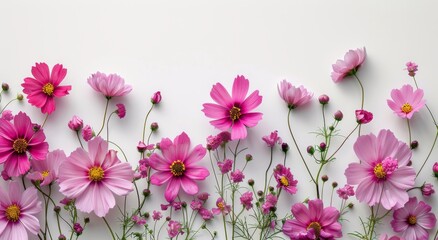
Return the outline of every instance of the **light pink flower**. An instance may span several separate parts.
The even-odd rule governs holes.
[[[68,121],[68,126],[71,130],[75,131],[79,131],[83,126],[83,120],[77,116],[75,114],[69,122]]]
[[[34,160],[41,160],[45,159],[48,149],[48,145],[45,141],[45,135],[43,131],[44,130],[34,131],[30,118],[24,112],[19,112],[14,118],[12,122],[6,120],[0,119],[0,163],[4,163],[4,168],[9,176],[18,176],[26,173],[30,169],[30,165],[28,153],[31,155]]]
[[[41,203],[38,199],[37,190],[33,187],[27,188],[23,193],[20,189],[18,182],[10,182],[8,186],[8,193],[1,189],[0,190],[0,239],[19,240],[28,239],[27,231],[34,235],[38,234],[40,226],[38,219],[36,216],[42,210]]]
[[[46,159],[44,160],[37,161],[33,159],[30,160],[32,169],[30,173],[25,176],[34,181],[40,181],[40,185],[43,186],[50,184],[58,178],[58,174],[60,165],[66,160],[66,156],[63,150],[55,150],[48,153]]]
[[[41,108],[41,112],[44,113],[51,114],[55,109],[55,97],[62,97],[68,94],[71,89],[71,86],[59,86],[59,85],[66,75],[68,71],[60,64],[56,64],[53,68],[51,74],[48,66],[46,63],[36,63],[36,66],[32,67],[32,74],[34,78],[28,77],[24,79],[24,83],[20,86],[24,87],[23,92],[27,94],[28,102],[32,105]]]
[[[11,110],[5,110],[1,113],[1,117],[0,119],[5,119],[3,120],[11,121],[13,118],[14,117]]]
[[[181,187],[187,194],[192,195],[198,193],[198,187],[195,180],[204,180],[209,175],[209,171],[204,167],[195,165],[199,161],[206,155],[206,149],[200,145],[195,146],[193,150],[190,150],[190,139],[185,132],[183,132],[175,138],[173,142],[167,138],[162,139],[160,143],[160,147],[162,155],[155,153],[151,155],[149,163],[152,168],[157,171],[151,177],[151,183],[159,186],[167,182],[167,187],[165,193],[165,198],[168,202],[172,202],[177,196]]]
[[[94,133],[92,129],[89,125],[86,125],[82,130],[82,136],[85,141],[89,141],[90,140],[94,137]]]
[[[263,142],[264,140],[268,146],[272,148],[276,143],[281,144],[282,144],[282,140],[278,135],[278,131],[276,130],[272,132],[271,133],[271,134],[267,136],[263,136],[262,138]]]
[[[354,196],[355,192],[354,191],[353,186],[346,184],[345,185],[343,188],[340,188],[336,191],[339,197],[345,200],[347,200],[350,196]]]
[[[216,204],[217,208],[212,208],[212,213],[216,215],[222,214],[225,215],[229,214],[231,210],[231,206],[226,204],[223,198],[219,197],[216,202]]]
[[[132,88],[131,86],[126,84],[123,78],[116,74],[111,74],[107,75],[103,73],[98,72],[90,76],[87,81],[90,86],[96,91],[102,93],[106,98],[110,98],[119,96],[123,96],[131,92]]]
[[[389,210],[394,207],[396,209],[401,207],[407,202],[409,197],[406,190],[413,187],[415,182],[415,172],[413,168],[407,165],[412,155],[410,148],[404,143],[398,140],[390,130],[381,130],[377,137],[373,134],[363,135],[358,138],[354,145],[354,150],[361,163],[350,163],[345,172],[347,179],[347,183],[351,185],[358,185],[356,191],[356,197],[360,202],[364,202],[370,206],[381,203],[384,208]]]
[[[180,222],[172,220],[170,220],[168,224],[168,234],[170,238],[174,238],[175,237],[181,233],[182,233],[182,226]]]
[[[425,100],[423,98],[424,94],[422,89],[418,89],[414,91],[412,85],[405,85],[400,89],[393,89],[391,92],[391,96],[392,100],[388,99],[387,102],[388,105],[399,117],[404,118],[411,119],[414,113],[419,111],[425,104]]]
[[[116,114],[117,114],[119,118],[124,118],[126,114],[126,109],[124,104],[116,104],[117,110],[116,109]]]
[[[337,83],[341,82],[346,76],[348,76],[352,75],[356,73],[358,69],[364,61],[366,56],[366,52],[365,48],[360,49],[359,47],[358,49],[354,50],[349,50],[345,55],[343,60],[338,59],[336,63],[332,65],[333,71],[331,74],[331,77],[334,82]]]
[[[247,211],[253,207],[252,200],[253,202],[253,193],[249,191],[247,191],[241,195],[240,200],[241,203]]]
[[[324,208],[321,200],[317,199],[308,201],[308,208],[302,203],[297,203],[292,206],[292,213],[295,218],[291,220],[286,220],[283,226],[283,233],[293,239],[301,240],[326,239],[333,239],[342,237],[341,225],[338,221],[340,214],[338,210],[333,207],[328,207]]]
[[[435,215],[431,210],[432,208],[426,203],[422,201],[418,202],[415,196],[414,198],[410,198],[403,208],[398,209],[394,211],[393,215],[393,219],[391,222],[392,229],[396,232],[401,232],[403,238],[408,239],[412,239],[425,240],[429,239],[429,235],[428,231],[434,228],[436,223],[436,219]]]
[[[416,76],[415,75],[418,70],[418,65],[414,62],[407,62],[406,65],[406,70],[408,71],[408,75],[412,77]]]
[[[309,92],[307,89],[302,86],[297,87],[293,86],[289,81],[283,80],[278,86],[278,91],[280,96],[288,105],[289,109],[294,109],[307,103],[312,99],[313,95],[313,93]]]
[[[96,137],[88,142],[88,152],[81,148],[76,149],[61,166],[59,170],[59,180],[60,192],[69,198],[75,198],[76,207],[83,212],[90,213],[92,210],[97,216],[102,217],[108,213],[109,209],[115,207],[115,201],[114,194],[121,196],[126,195],[133,190],[133,186],[132,181],[134,176],[134,172],[129,164],[118,159],[116,151],[112,150],[108,150],[108,143],[100,137]]]
[[[373,115],[372,113],[362,109],[362,110],[355,110],[356,118],[357,123],[362,124],[366,124],[372,121],[373,117]]]
[[[298,181],[294,179],[292,174],[290,170],[290,168],[287,168],[281,164],[278,164],[274,170],[274,178],[276,179],[277,183],[277,188],[281,188],[283,189],[290,194],[295,194],[297,191],[297,185]]]
[[[247,131],[246,127],[254,127],[262,118],[262,113],[252,112],[251,111],[261,104],[262,100],[258,90],[255,91],[246,97],[249,87],[249,81],[243,76],[237,76],[234,81],[232,91],[232,97],[227,91],[222,84],[218,83],[214,85],[210,93],[210,95],[217,104],[211,103],[207,103],[203,104],[204,109],[202,110],[207,117],[215,119],[209,122],[218,129],[225,131],[231,128],[231,140],[240,139],[244,139],[247,135]]]

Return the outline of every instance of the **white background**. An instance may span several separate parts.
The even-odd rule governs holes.
[[[419,65],[417,79],[433,112],[438,114],[438,96],[435,92],[438,48],[437,16],[438,3],[431,1],[273,1],[156,1],[2,1],[0,4],[0,81],[9,83],[11,89],[4,99],[10,99],[23,90],[20,85],[28,75],[35,62],[46,62],[51,66],[60,62],[69,70],[63,85],[73,85],[69,96],[57,100],[57,110],[49,118],[45,130],[51,151],[60,147],[68,154],[78,146],[75,136],[67,127],[67,123],[75,113],[96,129],[100,127],[105,100],[87,84],[86,79],[97,71],[120,74],[134,89],[127,97],[112,99],[111,110],[118,101],[127,105],[127,117],[121,120],[114,118],[111,122],[111,138],[125,149],[133,166],[139,160],[135,147],[141,136],[143,119],[149,107],[149,100],[153,92],[160,90],[164,101],[151,113],[150,121],[157,121],[161,127],[151,140],[158,141],[163,137],[173,138],[185,130],[195,144],[205,144],[206,136],[218,134],[201,111],[203,102],[212,102],[209,93],[212,85],[219,81],[229,90],[236,75],[241,74],[250,79],[250,91],[259,89],[264,101],[257,110],[265,114],[257,127],[249,130],[249,138],[242,143],[255,158],[246,171],[246,179],[262,176],[269,160],[269,151],[260,138],[277,129],[284,140],[292,145],[286,122],[287,109],[277,93],[277,84],[284,79],[298,85],[303,85],[315,94],[311,104],[293,113],[293,127],[302,148],[321,142],[311,132],[321,126],[321,115],[317,97],[324,93],[332,97],[326,113],[330,116],[339,108],[346,116],[339,126],[345,136],[355,125],[354,112],[360,105],[360,91],[356,80],[349,78],[337,85],[330,80],[331,65],[348,50],[363,47],[367,48],[367,58],[358,74],[365,88],[365,108],[373,112],[375,117],[372,123],[363,127],[363,133],[376,133],[381,129],[390,128],[402,142],[408,139],[406,122],[395,115],[386,104],[391,90],[412,82],[404,68],[407,61],[416,61]],[[435,130],[427,112],[424,109],[411,120],[413,138],[419,140],[420,146],[413,154],[413,165],[417,170],[425,158],[433,140]],[[307,197],[314,198],[315,193],[296,151],[292,147],[287,164],[299,181],[299,193],[291,197],[283,195],[280,200],[281,209],[288,212],[291,205]],[[344,170],[349,162],[358,161],[352,149],[355,138],[351,138],[339,154],[337,161],[326,168],[326,174],[341,186],[345,184]],[[367,213],[367,208],[355,200],[355,209],[345,217],[350,220],[343,223],[344,239],[349,239],[348,233],[360,229],[358,215]],[[102,221],[91,214],[91,223],[81,239],[110,239]],[[39,110],[23,102],[9,106],[15,112],[26,111],[35,122],[42,122],[44,117]],[[436,183],[431,174],[431,168],[438,155],[436,150],[417,181],[417,186],[426,181]],[[151,211],[158,208],[163,199],[163,188],[152,187],[153,197],[146,207]],[[213,189],[213,177],[201,184],[201,191]],[[117,210],[112,210],[108,216],[117,230]],[[379,232],[391,231],[388,222],[391,216],[378,228]],[[274,164],[282,162],[282,154],[276,151]],[[426,199],[429,204],[436,205],[436,196]],[[208,206],[213,207],[217,195],[212,195]],[[221,233],[220,217],[214,223]],[[316,172],[316,165],[308,158],[311,168]],[[330,195],[326,187],[326,205]],[[203,165],[209,166],[207,156]]]

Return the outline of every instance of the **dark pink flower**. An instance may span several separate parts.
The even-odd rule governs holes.
[[[278,135],[278,131],[276,130],[272,132],[271,133],[271,134],[267,136],[262,137],[262,140],[266,142],[268,146],[272,148],[276,143],[281,144],[282,144],[282,140]]]
[[[216,202],[216,204],[217,208],[212,208],[212,213],[216,215],[222,214],[225,215],[229,214],[231,210],[231,206],[226,204],[223,198],[219,197]]]
[[[391,96],[392,100],[388,99],[387,102],[388,105],[399,117],[404,118],[411,119],[414,113],[419,111],[425,104],[425,100],[423,100],[424,93],[422,89],[418,89],[414,91],[413,87],[410,85],[405,85],[400,89],[393,89],[391,92]]]
[[[320,103],[320,104],[324,105],[328,103],[330,99],[329,96],[325,95],[327,94],[322,94],[324,95],[319,96],[318,100]]]
[[[140,225],[142,226],[146,224],[146,219],[143,217],[137,215],[133,215],[131,219],[135,224]]]
[[[3,120],[11,121],[14,117],[11,110],[3,110],[2,114],[1,112],[1,117],[0,119],[5,119]]]
[[[346,200],[351,196],[354,196],[355,193],[354,192],[353,186],[346,184],[345,185],[343,188],[340,188],[336,191],[339,197]]]
[[[324,208],[321,200],[317,199],[308,201],[308,208],[302,203],[297,203],[292,206],[292,213],[295,218],[291,220],[286,220],[283,226],[283,233],[293,239],[299,240],[328,239],[342,238],[341,224],[338,221],[340,214],[336,208],[332,207],[328,207]]]
[[[116,74],[111,74],[107,75],[103,73],[98,72],[89,77],[87,81],[90,86],[96,91],[101,93],[107,98],[119,96],[123,96],[131,92],[132,88],[130,85],[125,84],[124,79]]]
[[[241,203],[247,211],[253,207],[252,200],[253,202],[253,193],[249,191],[247,191],[241,195],[240,200]]]
[[[269,214],[272,208],[276,206],[278,200],[276,196],[272,194],[268,194],[266,197],[265,201],[262,206],[262,212],[265,214]]]
[[[117,114],[119,118],[124,118],[126,114],[126,109],[124,104],[116,104],[117,110],[116,109],[116,114]]]
[[[199,200],[192,200],[191,204],[190,202],[190,207],[194,210],[200,210],[202,208],[203,204],[204,203]]]
[[[28,102],[32,105],[41,108],[41,112],[44,113],[50,114],[56,109],[54,97],[62,97],[68,94],[71,89],[71,86],[59,86],[59,85],[66,75],[68,71],[60,64],[56,64],[53,68],[51,74],[48,66],[46,63],[36,63],[36,66],[32,67],[32,74],[34,78],[28,77],[24,79],[24,83],[21,85],[24,89],[22,91],[28,95]]]
[[[426,197],[433,195],[431,194],[435,193],[434,188],[433,190],[433,185],[429,183],[426,183],[422,185],[421,190],[423,196],[428,196]]]
[[[26,173],[30,168],[30,163],[28,153],[35,160],[41,160],[45,159],[48,151],[48,145],[45,141],[45,135],[43,131],[44,130],[34,131],[30,118],[24,112],[19,112],[14,118],[12,122],[0,118],[0,163],[4,163],[4,168],[9,176],[18,176]]]
[[[237,183],[242,182],[245,176],[244,176],[243,172],[238,169],[234,170],[236,171],[231,172],[230,176],[233,183]]]
[[[81,235],[83,232],[83,227],[79,224],[81,223],[74,223],[73,228],[74,232],[78,235]]]
[[[227,159],[221,162],[217,162],[217,164],[222,174],[225,174],[229,172],[230,170],[231,172],[233,161],[229,159]]]
[[[182,226],[180,222],[172,220],[170,220],[168,224],[168,234],[170,238],[173,238],[182,233]]]
[[[432,168],[435,177],[438,178],[438,162],[435,162],[433,166],[433,170]]]
[[[213,214],[210,210],[203,208],[202,207],[199,211],[199,213],[203,219],[204,220],[209,220],[213,218]]]
[[[160,220],[162,217],[162,216],[161,212],[157,211],[154,210],[152,216],[153,220],[156,221]]]
[[[356,121],[360,124],[366,124],[372,121],[373,117],[373,115],[372,113],[362,109],[363,110],[357,110],[355,111],[356,117]]]
[[[400,208],[394,211],[393,215],[393,219],[391,222],[392,229],[396,232],[401,232],[403,238],[408,239],[429,240],[429,235],[428,231],[434,228],[436,223],[436,219],[435,215],[431,210],[432,208],[426,203],[422,201],[418,202],[416,197],[412,197],[404,206],[403,208]]]
[[[152,168],[157,171],[151,177],[151,183],[159,186],[167,182],[167,187],[165,193],[165,198],[168,202],[172,202],[177,196],[181,187],[187,194],[192,195],[198,193],[198,187],[195,180],[204,180],[209,175],[209,171],[204,167],[195,165],[199,161],[206,155],[206,149],[200,145],[195,146],[193,150],[190,150],[190,138],[183,132],[175,138],[173,142],[167,138],[162,139],[160,143],[160,147],[162,155],[155,153],[151,155],[149,163]]]
[[[201,192],[203,193],[199,193],[197,196],[198,199],[204,202],[206,202],[208,199],[210,195],[210,194],[206,192]]]
[[[418,70],[418,66],[415,62],[411,62],[411,61],[406,63],[406,69],[408,72],[409,76],[414,77],[415,75]]]
[[[274,176],[277,182],[277,188],[281,188],[283,189],[290,194],[295,194],[297,191],[297,185],[298,181],[294,179],[292,174],[290,170],[290,168],[287,168],[281,164],[278,164],[274,170]]]
[[[152,104],[156,104],[160,103],[162,98],[161,93],[162,92],[159,91],[155,92],[151,98],[151,100]]]
[[[83,120],[77,116],[75,114],[69,122],[68,121],[68,126],[71,130],[75,131],[79,131],[83,126]]]
[[[60,165],[66,160],[66,156],[63,150],[55,150],[48,153],[46,159],[37,161],[33,159],[30,160],[31,162],[32,169],[29,174],[26,175],[26,177],[34,181],[40,181],[40,185],[43,186],[48,185],[57,179]]]
[[[334,119],[337,121],[341,121],[343,118],[343,113],[339,110],[335,112],[334,115]]]
[[[352,75],[356,73],[358,69],[364,61],[366,56],[366,52],[365,48],[359,49],[359,48],[355,50],[349,50],[345,55],[343,60],[338,59],[336,63],[332,65],[333,71],[331,74],[331,77],[334,82],[337,83],[341,82],[346,76],[348,76]]]
[[[302,86],[297,87],[293,86],[289,81],[283,80],[278,86],[278,91],[280,96],[288,105],[289,109],[294,109],[307,103],[312,99],[313,95],[313,93],[309,92],[307,89]]]
[[[244,139],[247,135],[247,131],[246,127],[254,127],[262,118],[262,113],[252,112],[251,111],[261,104],[262,100],[258,90],[255,91],[246,97],[249,87],[249,81],[243,76],[237,76],[234,81],[232,91],[232,97],[227,91],[222,84],[218,83],[214,85],[210,93],[210,95],[217,104],[211,103],[207,103],[203,104],[204,109],[202,110],[207,117],[217,119],[209,122],[217,128],[224,131],[231,128],[231,140],[240,139]]]
[[[222,141],[222,139],[220,135],[212,136],[211,135],[207,137],[207,143],[206,148],[209,150],[215,150],[221,145]]]
[[[94,136],[94,132],[90,126],[88,125],[86,125],[82,130],[82,136],[85,141],[87,141],[91,140]]]

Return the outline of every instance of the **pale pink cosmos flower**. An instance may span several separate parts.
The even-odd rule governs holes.
[[[18,176],[26,173],[30,169],[30,165],[28,153],[31,155],[34,160],[41,160],[45,159],[48,149],[48,144],[45,140],[45,135],[43,131],[44,130],[34,131],[30,118],[24,112],[20,112],[14,117],[13,121],[8,121],[0,118],[0,163],[4,163],[4,168],[9,176]]]
[[[294,178],[290,170],[290,168],[287,168],[281,164],[278,164],[274,170],[274,178],[276,179],[277,183],[277,188],[281,188],[283,189],[290,194],[295,194],[297,191],[297,185],[298,181],[293,179]]]
[[[293,205],[291,210],[293,215],[295,218],[291,220],[286,220],[283,226],[283,233],[292,239],[297,240],[329,239],[342,238],[341,224],[338,221],[340,214],[336,208],[332,207],[328,207],[324,208],[322,200],[316,199],[314,200],[309,200],[308,204],[308,208],[302,203],[297,203]]]
[[[276,130],[272,132],[271,133],[271,134],[267,136],[263,136],[262,139],[268,146],[268,147],[272,147],[271,148],[277,143],[281,145],[282,144],[282,140],[278,135],[278,131]]]
[[[313,93],[309,92],[307,89],[302,86],[297,87],[293,86],[289,81],[283,80],[278,86],[278,91],[281,98],[287,103],[289,108],[291,109],[295,109],[295,108],[303,105],[309,103],[313,96]]]
[[[391,96],[392,100],[388,99],[387,102],[388,105],[399,117],[404,118],[411,119],[414,113],[419,111],[425,104],[425,100],[423,99],[424,93],[422,89],[418,89],[414,91],[412,85],[405,85],[400,89],[393,89],[391,92]]]
[[[191,142],[187,134],[183,132],[175,138],[173,142],[168,138],[162,139],[160,143],[161,155],[156,153],[152,154],[149,159],[150,167],[157,171],[151,177],[151,183],[159,186],[167,182],[167,185],[165,193],[165,198],[168,202],[172,202],[177,196],[181,187],[188,195],[194,195],[198,193],[199,189],[197,183],[194,181],[203,180],[209,175],[209,171],[204,167],[196,165],[198,161],[202,160],[206,153],[206,149],[199,144],[191,150],[190,147]]]
[[[45,186],[57,180],[60,165],[66,160],[66,156],[64,151],[58,149],[48,153],[46,159],[38,161],[31,159],[31,166],[32,168],[29,174],[26,175],[26,177],[34,181],[40,181],[40,186]]]
[[[354,145],[354,150],[361,163],[350,163],[345,172],[347,179],[347,183],[351,185],[358,185],[356,191],[356,197],[360,202],[364,202],[370,206],[381,203],[384,208],[388,210],[394,208],[396,209],[402,207],[408,201],[409,197],[406,190],[413,187],[415,183],[415,172],[412,167],[407,166],[412,155],[411,149],[403,142],[398,140],[390,130],[381,130],[377,137],[373,134],[363,135],[358,138]]]
[[[422,201],[418,202],[416,197],[412,197],[408,201],[403,208],[398,209],[394,211],[393,215],[393,219],[391,222],[392,229],[396,232],[401,232],[403,238],[407,239],[428,240],[429,238],[429,233],[428,231],[434,228],[436,224],[436,219],[435,215],[431,210],[432,208],[426,203]]]
[[[336,63],[332,65],[333,71],[331,74],[331,77],[334,82],[337,83],[341,82],[346,76],[349,76],[355,74],[364,61],[366,56],[366,52],[365,48],[359,48],[355,50],[349,50],[345,55],[343,60],[338,59]]]
[[[10,182],[8,186],[8,193],[1,189],[0,190],[0,239],[19,240],[28,239],[28,232],[34,235],[38,234],[40,227],[39,220],[35,215],[42,211],[41,203],[38,199],[37,190],[33,187],[27,188],[23,193],[20,189],[18,182]]]
[[[75,198],[76,207],[83,212],[89,213],[93,211],[97,216],[102,217],[108,213],[109,209],[115,207],[115,200],[114,195],[125,196],[133,190],[133,182],[134,172],[128,162],[121,162],[117,156],[116,150],[108,150],[108,143],[100,137],[96,137],[88,142],[88,152],[81,148],[77,148],[62,164],[59,170],[59,180],[60,192],[69,198]]]
[[[123,78],[116,74],[109,74],[108,76],[104,73],[97,72],[97,73],[91,75],[87,80],[88,84],[96,91],[102,93],[106,98],[110,98],[119,96],[123,96],[127,94],[132,91],[132,87],[130,85],[126,84]]]
[[[48,65],[45,63],[36,63],[36,64],[31,71],[34,78],[30,77],[25,78],[24,82],[21,86],[24,88],[23,91],[27,95],[28,101],[31,105],[41,108],[41,112],[44,113],[50,114],[56,109],[54,97],[62,97],[68,94],[71,89],[71,86],[58,86],[65,77],[67,73],[67,69],[63,68],[62,64],[56,64],[50,73]]]
[[[207,103],[203,104],[204,109],[202,110],[207,117],[215,119],[209,122],[218,129],[225,131],[231,128],[231,140],[247,138],[247,127],[255,127],[262,118],[262,113],[254,112],[251,111],[261,104],[262,100],[262,96],[259,95],[259,91],[257,90],[253,92],[247,97],[246,97],[249,87],[249,81],[243,76],[237,76],[234,81],[231,96],[223,86],[222,84],[216,83],[211,90],[210,95],[216,103]]]

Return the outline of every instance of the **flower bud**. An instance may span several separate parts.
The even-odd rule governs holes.
[[[287,153],[289,149],[289,145],[286,143],[282,143],[281,146],[282,151],[285,153]]]
[[[139,141],[138,146],[137,144],[137,148],[138,152],[142,153],[143,152],[146,150],[147,150],[147,146],[143,141]]]
[[[151,98],[151,100],[152,104],[156,104],[160,103],[162,98],[161,95],[160,91],[156,91],[158,92],[155,92]]]
[[[321,180],[324,182],[328,181],[328,179],[329,179],[327,175],[323,175],[322,177],[321,175]]]
[[[249,179],[248,181],[248,185],[253,186],[255,182],[254,181],[253,179]]]
[[[151,192],[149,189],[144,189],[143,192],[144,197],[146,197],[150,196]]]
[[[356,117],[356,119],[357,123],[362,124],[366,124],[372,121],[373,117],[373,115],[372,113],[362,109],[355,111]]]
[[[2,83],[2,90],[4,91],[8,91],[9,89],[9,85],[6,83]]]
[[[320,96],[319,97],[318,99],[321,104],[324,105],[328,103],[330,98],[326,95],[324,94]]]
[[[62,233],[58,238],[58,240],[66,240],[66,238]]]
[[[247,160],[245,161],[249,161],[248,162],[252,160],[253,158],[251,154],[246,154],[245,159]]]
[[[62,210],[61,209],[59,206],[55,206],[54,209],[55,212],[58,213]]]
[[[74,223],[73,229],[74,231],[77,235],[81,235],[83,231],[83,227],[78,223]]]
[[[335,188],[339,185],[338,184],[337,182],[332,182],[332,187]]]
[[[169,217],[168,215],[165,220],[168,221],[172,220],[171,219],[170,215]]]
[[[354,205],[353,203],[350,203],[346,206],[349,206],[347,207],[351,209],[355,206]]]
[[[429,183],[426,183],[421,186],[421,191],[423,196],[430,196],[435,192],[433,188],[433,185]]]
[[[90,221],[89,217],[85,217],[84,220],[85,225],[86,224],[90,222]]]
[[[435,177],[438,178],[438,162],[435,162],[433,166],[433,172]]]
[[[319,150],[322,152],[324,152],[326,149],[326,143],[322,142],[321,142],[319,146]]]
[[[341,121],[343,118],[343,114],[339,109],[336,113],[335,111],[334,118],[336,121]]]
[[[69,122],[68,121],[68,126],[71,130],[75,131],[79,131],[83,126],[83,120],[77,116],[75,114]]]
[[[22,101],[24,97],[20,92],[18,95],[17,93],[17,100]]]
[[[269,191],[272,192],[275,190],[273,186],[269,186]]]
[[[308,146],[307,148],[307,152],[309,155],[313,155],[315,151],[314,147],[312,146]]]
[[[153,122],[152,124],[151,122],[150,128],[153,132],[154,131],[158,130],[159,126],[157,122]]]
[[[263,194],[263,191],[259,190],[257,193],[258,196],[263,196],[264,192]]]
[[[419,144],[418,141],[415,140],[410,143],[410,148],[412,149],[416,149],[417,148]]]

